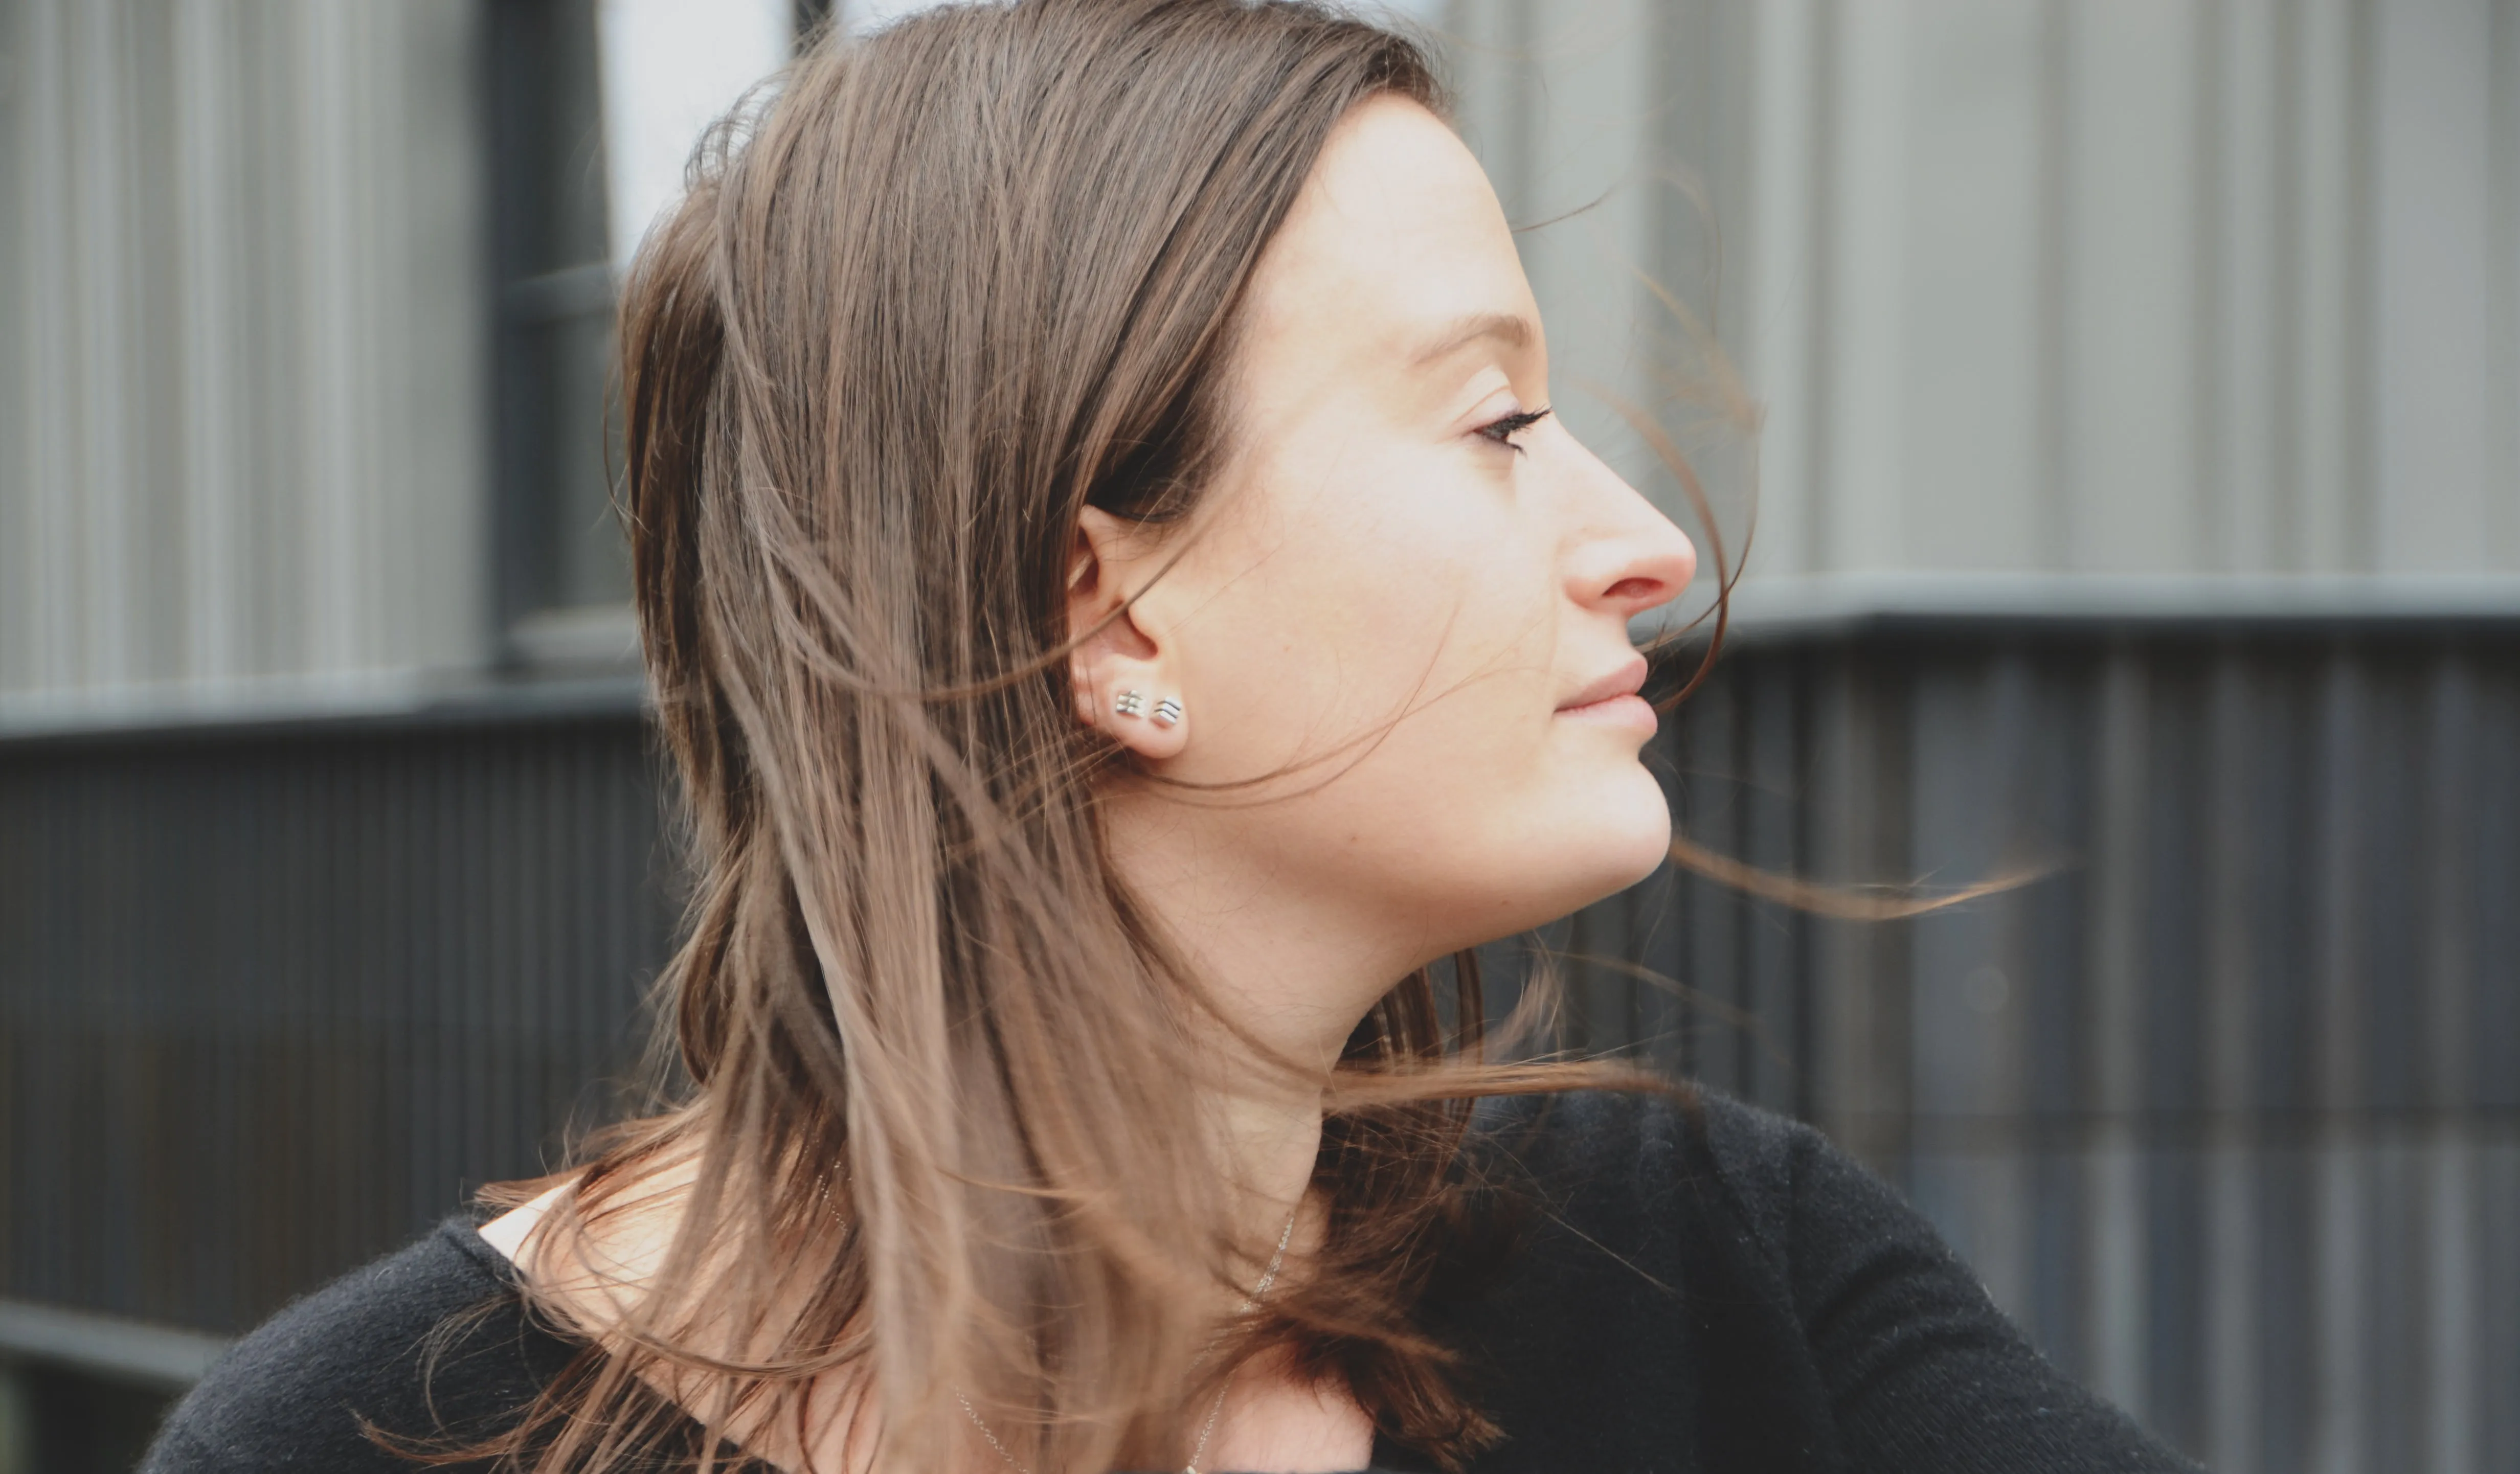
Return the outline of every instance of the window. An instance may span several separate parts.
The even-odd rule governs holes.
[[[611,506],[609,469],[618,460],[608,381],[614,325],[614,282],[608,244],[595,0],[497,0],[486,14],[494,312],[496,614],[512,662],[575,663],[627,657],[628,552]]]
[[[670,201],[699,128],[785,56],[792,38],[828,18],[829,0],[494,0],[486,15],[494,309],[496,616],[509,665],[620,667],[635,658],[627,550],[613,503],[613,471],[621,461],[612,369],[618,270],[655,211]]]

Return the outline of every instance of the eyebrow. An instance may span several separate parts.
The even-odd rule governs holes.
[[[1496,338],[1510,347],[1519,348],[1528,345],[1535,336],[1535,327],[1526,316],[1508,313],[1484,313],[1458,318],[1410,356],[1411,367],[1420,367],[1448,356],[1483,338]]]

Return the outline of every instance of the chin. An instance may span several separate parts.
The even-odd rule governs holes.
[[[1549,804],[1546,822],[1526,826],[1521,841],[1498,856],[1516,895],[1510,909],[1523,914],[1511,929],[1518,930],[1543,923],[1639,883],[1667,859],[1672,835],[1672,817],[1667,798],[1651,776],[1639,767],[1613,781],[1590,784],[1577,800]]]
[[[1583,893],[1565,909],[1570,910],[1626,888],[1643,879],[1668,858],[1673,834],[1672,805],[1661,784],[1633,747],[1614,756],[1597,749],[1561,766],[1551,808],[1555,814],[1547,827],[1569,843],[1548,847],[1565,858],[1569,883],[1580,875]]]
[[[1642,881],[1669,857],[1673,826],[1670,806],[1658,783],[1640,768],[1635,781],[1616,801],[1603,804],[1591,835],[1597,846],[1597,862],[1602,871],[1598,889],[1589,900],[1611,894]]]

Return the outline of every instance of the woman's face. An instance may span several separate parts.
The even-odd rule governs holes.
[[[1252,282],[1236,375],[1230,466],[1187,526],[1142,531],[1089,513],[1073,615],[1086,622],[1121,591],[1146,589],[1127,619],[1079,652],[1080,714],[1141,752],[1155,773],[1192,784],[1228,784],[1280,774],[1255,787],[1202,795],[1149,787],[1130,801],[1162,813],[1132,824],[1165,858],[1157,888],[1193,870],[1205,905],[1232,907],[1237,886],[1306,897],[1321,913],[1383,927],[1424,958],[1534,925],[1642,877],[1667,852],[1669,809],[1638,754],[1655,728],[1628,620],[1678,596],[1694,572],[1694,550],[1675,526],[1543,411],[1551,404],[1545,338],[1509,230],[1481,168],[1451,130],[1418,105],[1388,97],[1364,104],[1342,122]],[[1176,727],[1113,713],[1113,697],[1130,689],[1182,702]]]

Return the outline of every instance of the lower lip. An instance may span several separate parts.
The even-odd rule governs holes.
[[[1555,713],[1558,717],[1587,723],[1634,729],[1650,735],[1658,730],[1658,719],[1652,706],[1637,694],[1624,694],[1577,706],[1561,708]]]

